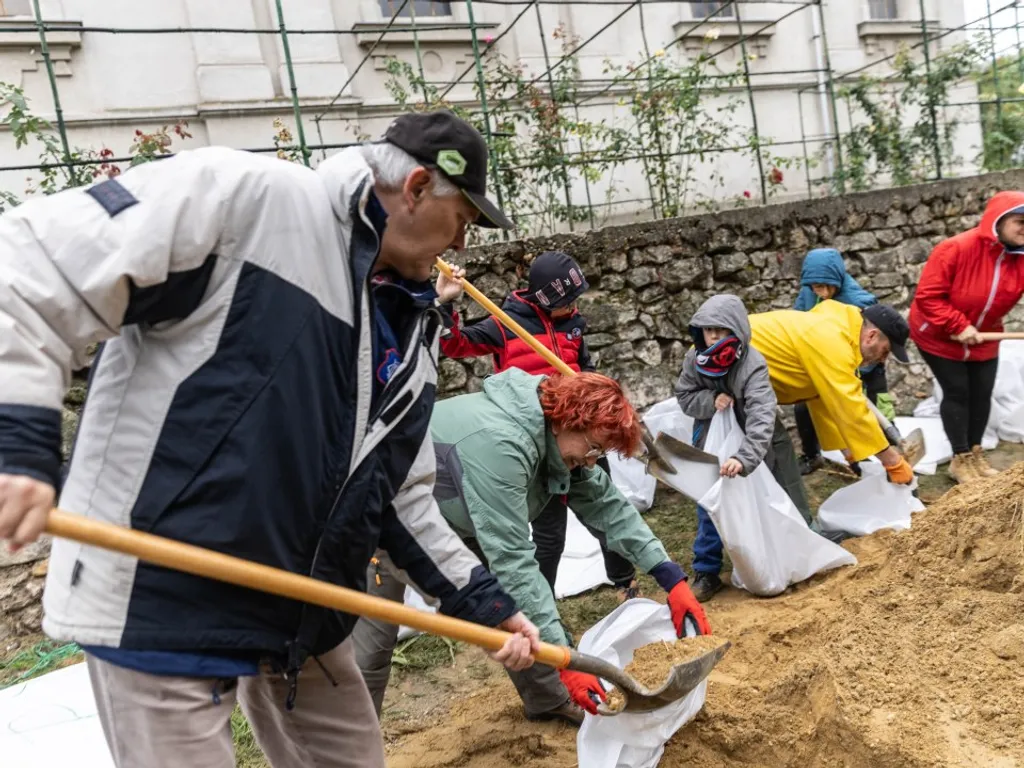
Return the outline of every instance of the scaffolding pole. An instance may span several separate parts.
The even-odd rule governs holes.
[[[51,90],[55,111],[55,115],[62,146],[63,153],[66,166],[66,172],[70,181],[72,177],[72,155],[67,135],[58,87],[47,41],[45,24],[42,19],[39,0],[33,0],[33,13],[40,41],[40,50],[43,57]]]
[[[289,79],[292,105],[296,123],[296,130],[303,162],[306,167],[310,167],[310,151],[306,143],[301,109],[293,64],[281,0],[275,0],[276,10],[286,67]]]
[[[925,0],[919,0],[919,7],[921,19],[922,43],[927,84],[926,92],[928,101],[928,107],[933,136],[933,150],[936,173],[936,178],[940,181],[943,177],[940,138],[936,105],[931,95],[932,77],[930,47],[928,36],[925,4]]]

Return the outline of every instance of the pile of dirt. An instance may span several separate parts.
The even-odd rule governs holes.
[[[817,577],[774,599],[759,599],[732,590],[710,604],[707,612],[716,632],[734,643],[710,678],[706,704],[702,712],[667,744],[661,768],[756,766],[779,768],[942,768],[949,766],[1024,768],[1024,464],[1018,464],[990,481],[955,488],[913,519],[912,530],[900,533],[885,531],[844,544],[858,557],[859,564]],[[575,731],[561,726],[525,722],[511,687],[501,684],[460,703],[443,725],[409,736],[392,747],[389,764],[395,768],[463,766],[565,768],[575,765]]]

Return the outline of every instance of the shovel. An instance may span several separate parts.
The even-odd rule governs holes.
[[[159,566],[360,616],[364,616],[473,644],[491,651],[498,651],[511,633],[442,615],[426,613],[399,603],[276,568],[147,533],[91,519],[54,508],[49,515],[46,532],[54,536],[128,555]],[[696,658],[673,667],[664,685],[651,691],[613,665],[570,648],[543,643],[534,658],[538,661],[558,669],[570,669],[590,673],[607,680],[620,690],[626,703],[620,711],[641,712],[657,709],[684,697],[705,679],[731,645],[724,640],[720,646]]]
[[[926,449],[922,430],[918,428],[910,432],[904,439],[895,427],[868,397],[867,402],[869,408],[879,423],[890,445],[898,450],[913,468],[923,458]]]
[[[496,317],[506,327],[562,374],[570,376],[575,375],[575,371],[570,367],[553,352],[542,344],[531,334],[463,277],[462,284],[465,292],[482,307]],[[646,462],[655,462],[666,474],[674,474],[678,471],[662,454],[646,426],[641,423],[643,441],[646,448]],[[449,278],[454,277],[451,269],[447,263],[438,257],[436,267]]]

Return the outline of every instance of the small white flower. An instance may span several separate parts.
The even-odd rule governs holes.
[[[717,27],[713,27],[705,33],[704,38],[706,41],[710,41],[717,40],[721,34],[721,30]]]

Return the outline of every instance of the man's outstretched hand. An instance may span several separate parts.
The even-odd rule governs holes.
[[[535,625],[527,619],[522,612],[518,612],[498,626],[500,629],[513,633],[499,651],[489,654],[491,658],[513,671],[521,671],[533,665],[534,661],[534,654],[539,650],[540,642],[539,631]]]

